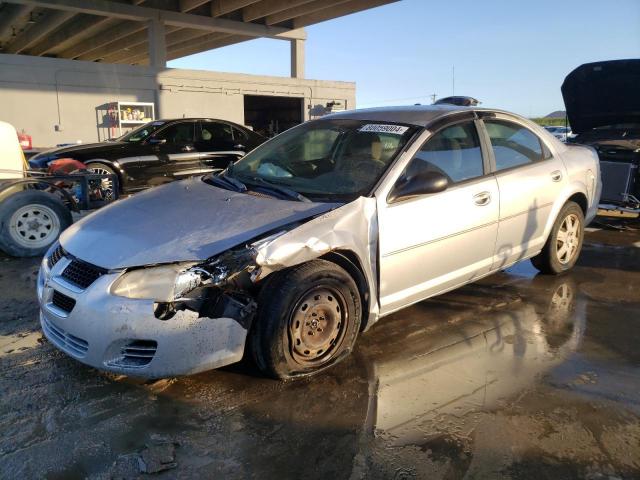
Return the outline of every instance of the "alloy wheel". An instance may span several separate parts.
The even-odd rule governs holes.
[[[557,233],[556,240],[556,258],[561,264],[565,265],[571,262],[574,258],[580,245],[580,221],[577,215],[572,213],[566,216],[561,225]]]
[[[100,188],[104,195],[105,200],[110,201],[113,199],[113,181],[107,178],[103,178],[105,179],[100,180]],[[105,168],[98,167],[93,167],[88,170],[92,173],[100,175],[109,175],[113,173]]]

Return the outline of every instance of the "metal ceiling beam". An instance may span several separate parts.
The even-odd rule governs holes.
[[[247,7],[242,10],[242,17],[244,22],[248,22],[262,18],[272,14],[278,13],[288,9],[309,3],[313,0],[264,0]]]
[[[111,56],[120,54],[128,48],[135,47],[136,45],[145,44],[148,42],[148,35],[147,28],[143,26],[142,30],[110,42],[75,58],[78,60],[92,61],[100,59],[109,63]],[[173,29],[176,27],[167,27],[167,29]]]
[[[168,25],[184,28],[192,28],[215,32],[220,32],[257,37],[282,38],[286,39],[295,38],[290,36],[286,28],[247,23],[220,18],[215,18],[185,13],[131,5],[111,2],[106,0],[8,0],[13,3],[73,12],[114,17],[126,20],[141,21],[158,20]]]
[[[34,24],[17,36],[8,44],[3,49],[4,52],[13,54],[22,52],[42,39],[48,34],[73,17],[75,14],[74,12],[60,11],[54,11],[41,18]]]
[[[5,4],[5,6],[0,17],[0,40],[10,33],[11,29],[20,18],[29,14],[31,7],[27,5],[17,5]]]
[[[203,51],[217,48],[253,39],[253,37],[234,35],[219,33],[212,33],[204,36],[208,39],[202,43],[199,42],[190,44],[186,46],[176,45],[168,48],[167,60],[171,60],[179,58]],[[127,59],[124,63],[135,63],[141,65],[149,65],[148,55],[140,55],[133,58]]]
[[[75,45],[59,53],[59,56],[63,58],[75,58],[81,55],[86,54],[106,44],[145,29],[145,24],[138,22],[118,22],[113,26],[101,32],[97,35]]]
[[[172,60],[178,58],[205,51],[253,39],[253,37],[238,35],[231,35],[222,39],[221,39],[194,45],[188,48],[181,50],[176,50],[168,52],[167,60]]]
[[[352,0],[315,0],[293,8],[289,8],[283,11],[266,16],[265,20],[265,24],[270,25],[274,25],[289,20],[305,15],[308,15],[324,9],[333,7],[342,4],[347,3]]]
[[[301,16],[294,19],[293,24],[295,28],[301,28],[308,25],[314,24],[339,17],[366,10],[383,5],[397,2],[399,0],[353,0],[342,5],[327,8],[311,14]]]
[[[218,17],[232,12],[243,8],[256,3],[260,0],[213,0],[211,4],[211,17]]]
[[[123,51],[106,58],[107,61],[117,63],[134,63],[144,59],[148,56],[148,45],[145,43],[129,48],[127,51]],[[166,36],[167,51],[171,51],[172,46],[185,42],[197,41],[198,38],[202,37],[202,31],[190,29],[181,29],[170,33]]]
[[[209,3],[210,0],[179,0],[179,8],[181,12],[187,12],[195,9],[205,4]]]
[[[79,14],[72,21],[48,35],[38,43],[28,50],[28,54],[39,56],[56,50],[60,51],[70,47],[75,42],[90,36],[100,29],[108,26],[108,22],[114,22],[114,20],[104,17],[97,17],[84,14]]]

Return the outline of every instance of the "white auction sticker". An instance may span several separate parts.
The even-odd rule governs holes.
[[[385,133],[389,134],[402,135],[410,128],[406,126],[397,125],[379,124],[366,124],[359,129],[359,131],[364,132]]]

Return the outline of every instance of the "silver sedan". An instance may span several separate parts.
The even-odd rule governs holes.
[[[558,274],[573,268],[581,251],[584,228],[595,216],[601,188],[597,154],[589,147],[565,145],[530,121],[506,112],[472,107],[418,106],[349,111],[307,122],[270,140],[224,171],[152,189],[98,211],[69,228],[43,259],[38,281],[42,328],[48,339],[62,351],[95,368],[141,377],[159,377],[189,374],[233,363],[248,355],[265,374],[283,379],[314,374],[337,363],[351,352],[358,335],[384,316],[417,302],[458,287],[528,258],[543,273]]]

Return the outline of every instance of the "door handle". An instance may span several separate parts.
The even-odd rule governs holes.
[[[480,206],[484,206],[490,203],[491,199],[491,195],[490,192],[486,191],[485,192],[481,192],[473,196],[474,202],[475,204]]]
[[[194,146],[186,145],[181,148],[181,151],[186,152],[190,152],[195,150]]]
[[[555,182],[559,182],[562,178],[562,174],[560,170],[556,170],[556,171],[551,172],[551,179]]]

